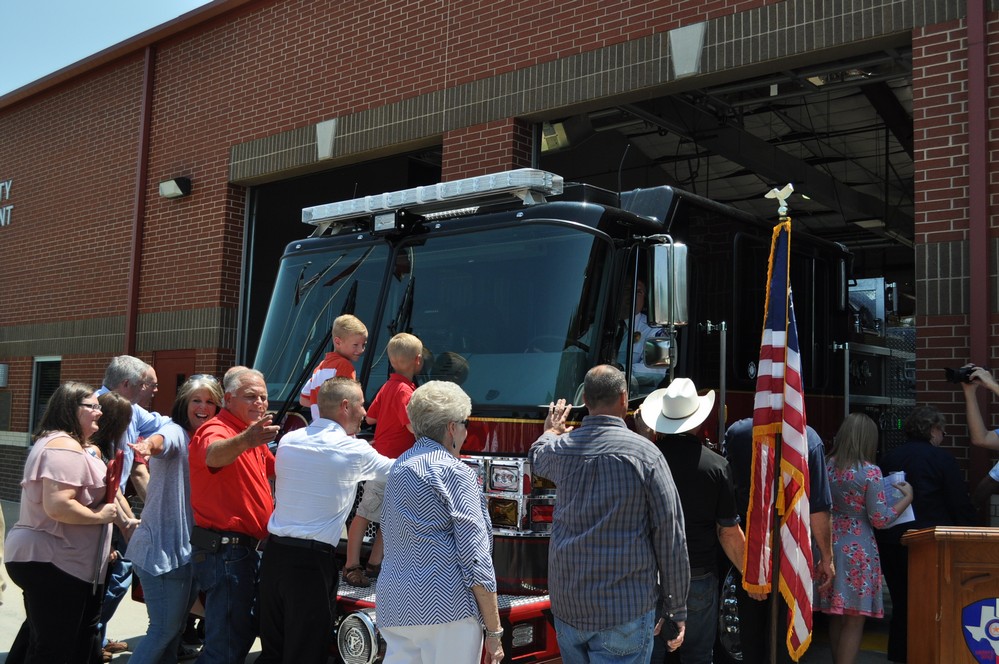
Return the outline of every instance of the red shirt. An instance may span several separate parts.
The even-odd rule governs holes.
[[[248,426],[224,408],[213,418],[198,428],[189,445],[191,500],[195,522],[199,526],[208,529],[241,533],[260,539],[267,537],[267,523],[273,509],[273,501],[269,479],[274,476],[274,456],[265,444],[242,452],[232,464],[218,468],[209,468],[206,463],[207,448],[211,443],[231,438],[243,432]]]
[[[380,454],[390,458],[397,458],[411,447],[415,441],[415,436],[406,427],[409,422],[406,408],[416,387],[412,381],[397,373],[392,373],[379,391],[367,411],[367,416],[377,421],[375,431],[373,445]]]

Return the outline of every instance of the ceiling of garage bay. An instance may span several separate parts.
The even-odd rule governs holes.
[[[776,205],[763,194],[790,181],[797,192],[789,201],[793,218],[812,233],[845,244],[856,252],[887,247],[911,248],[913,236],[913,148],[911,50],[900,47],[818,66],[787,69],[764,76],[611,107],[553,121],[543,128],[552,139],[552,127],[558,125],[569,145],[545,152],[542,164],[573,179],[597,181],[615,176],[626,185],[640,169],[651,183],[668,183],[769,219],[776,216]],[[634,166],[637,154],[643,155],[642,165]]]

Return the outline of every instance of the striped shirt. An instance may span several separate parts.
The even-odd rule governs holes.
[[[378,578],[376,607],[379,626],[393,627],[442,624],[472,617],[481,618],[471,587],[478,584],[495,593],[496,583],[493,563],[490,519],[474,471],[433,440],[423,437],[398,459],[391,471],[384,494],[381,527],[384,539],[385,558]]]
[[[628,429],[621,418],[598,415],[585,417],[579,427],[564,435],[543,434],[531,447],[530,459],[534,472],[556,483],[557,493],[549,555],[549,588],[553,612],[559,619],[578,629],[600,631],[634,620],[653,609],[661,598],[667,614],[677,621],[686,621],[686,601],[690,576],[683,515],[673,478],[662,454],[651,442]]]
[[[312,422],[321,418],[318,405],[318,392],[323,383],[336,376],[345,376],[356,379],[356,372],[350,361],[345,357],[334,351],[327,354],[316,368],[313,374],[303,387],[300,394],[301,399],[309,399]]]

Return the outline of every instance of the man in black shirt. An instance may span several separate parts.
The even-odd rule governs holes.
[[[674,479],[683,511],[691,572],[685,642],[676,652],[682,664],[711,664],[718,619],[718,573],[719,547],[738,568],[742,565],[745,538],[740,526],[728,461],[703,445],[693,431],[703,423],[713,408],[716,394],[712,391],[699,397],[694,383],[686,378],[677,378],[668,387],[653,391],[645,400],[635,419],[638,432],[652,440],[664,455]],[[657,640],[652,662],[662,661],[665,651]]]

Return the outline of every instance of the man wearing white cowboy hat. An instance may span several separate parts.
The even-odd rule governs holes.
[[[549,589],[558,643],[564,664],[582,664],[592,661],[614,661],[623,664],[646,664],[651,656],[653,635],[662,625],[655,620],[657,602],[663,604],[666,615],[671,619],[668,646],[672,650],[682,645],[689,574],[682,511],[670,471],[661,455],[645,438],[629,430],[623,419],[628,409],[628,386],[623,372],[606,364],[589,369],[584,379],[583,400],[589,412],[577,429],[565,425],[571,406],[563,399],[551,404],[543,435],[532,445],[529,456],[534,471],[558,485],[549,552]]]
[[[745,543],[736,506],[734,488],[727,459],[703,446],[693,431],[703,423],[712,411],[715,401],[714,390],[700,397],[694,384],[689,378],[676,378],[668,387],[658,389],[649,394],[636,414],[636,429],[652,440],[664,455],[675,481],[683,510],[691,573],[685,641],[678,651],[681,664],[711,664],[719,609],[717,562],[719,546],[737,568],[741,568]],[[658,638],[651,662],[660,662],[665,653]]]

